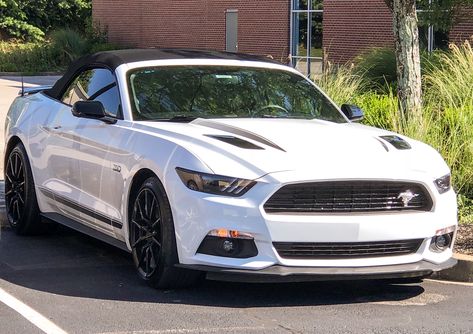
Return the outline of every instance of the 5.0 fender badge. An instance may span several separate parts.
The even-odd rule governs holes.
[[[121,171],[121,166],[117,164],[113,164],[112,169],[114,171],[120,173]]]

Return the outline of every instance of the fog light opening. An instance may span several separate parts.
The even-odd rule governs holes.
[[[432,238],[432,243],[431,241],[430,249],[435,252],[439,253],[444,251],[451,247],[453,238],[453,233],[454,232],[446,234],[438,235]]]
[[[256,256],[258,252],[254,241],[254,237],[250,234],[234,230],[220,229],[216,229],[209,232],[200,245],[197,251],[197,253],[223,257],[242,258],[247,258]]]

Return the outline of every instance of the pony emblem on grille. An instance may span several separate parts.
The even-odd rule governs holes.
[[[397,198],[402,200],[404,207],[407,207],[411,201],[413,199],[419,196],[419,194],[415,193],[414,194],[411,190],[407,190],[407,191],[400,193]]]

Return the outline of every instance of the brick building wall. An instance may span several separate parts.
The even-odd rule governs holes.
[[[229,9],[238,9],[238,43],[240,52],[264,55],[270,55],[283,62],[287,62],[290,49],[290,0],[113,0],[93,0],[93,18],[108,30],[109,41],[127,46],[140,47],[162,47],[193,48],[225,50],[225,12]],[[385,46],[394,47],[394,38],[392,30],[392,15],[384,0],[324,0],[323,37],[323,45],[327,59],[336,63],[346,63],[368,48]],[[450,39],[454,42],[460,42],[473,36],[473,9],[462,13],[464,19],[451,30]]]
[[[93,19],[108,30],[109,41],[123,45],[137,47],[162,47],[193,48],[225,50],[225,13],[227,9],[238,9],[238,51],[248,53],[264,55],[271,55],[276,59],[286,61],[289,51],[290,0],[266,0],[262,1],[246,0],[107,0],[93,0]]]
[[[463,10],[461,14],[462,16],[458,21],[458,22],[451,30],[449,34],[449,38],[451,42],[457,43],[461,43],[467,40],[473,41],[473,8]]]
[[[349,62],[361,52],[372,47],[380,47],[385,46],[394,47],[394,37],[392,29],[392,15],[389,9],[383,0],[364,0],[360,1],[348,0],[324,0],[323,39],[323,44],[326,56],[329,61],[337,63],[342,63]]]

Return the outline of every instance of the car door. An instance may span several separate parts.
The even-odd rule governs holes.
[[[61,99],[54,110],[49,110],[51,116],[44,126],[43,129],[47,136],[43,145],[43,150],[42,155],[46,164],[40,174],[45,176],[41,184],[40,189],[51,207],[66,217],[88,224],[93,224],[92,220],[83,219],[79,205],[81,196],[81,177],[80,164],[81,158],[78,153],[80,148],[80,142],[76,133],[80,120],[72,115],[71,110],[72,96],[75,95],[74,99],[78,100],[82,92],[77,89],[77,77],[69,86]]]
[[[110,163],[107,159],[110,143],[117,134],[117,126],[97,119],[82,118],[73,116],[77,119],[76,127],[74,133],[77,143],[77,155],[72,159],[78,159],[78,164],[80,179],[80,192],[79,205],[82,219],[94,225],[95,228],[113,234],[113,227],[121,227],[121,216],[117,210],[101,198],[101,192],[114,192],[113,186],[104,175],[110,168]],[[70,91],[65,94],[70,96],[69,104],[71,108],[75,102],[81,100],[98,101],[102,103],[107,114],[118,121],[121,117],[121,104],[116,79],[110,70],[102,68],[93,68],[85,71],[78,77]]]

